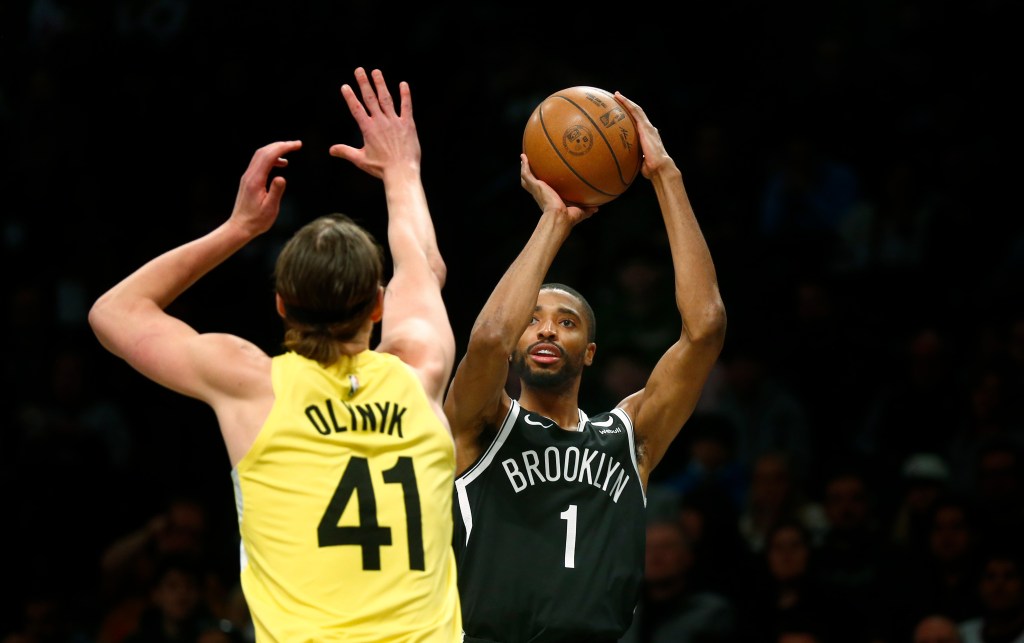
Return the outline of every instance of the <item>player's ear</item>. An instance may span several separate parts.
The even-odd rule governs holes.
[[[584,365],[589,366],[593,363],[594,357],[596,353],[596,343],[590,342],[587,346],[585,350],[584,359]]]
[[[371,317],[374,323],[380,322],[382,318],[383,312],[384,290],[384,286],[378,286],[377,299]]]
[[[279,315],[282,319],[285,318],[286,315],[284,303],[279,293],[275,293],[275,298],[276,308]]]

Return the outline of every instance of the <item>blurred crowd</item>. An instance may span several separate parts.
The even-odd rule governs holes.
[[[492,285],[529,232],[533,205],[518,185],[518,140],[533,104],[559,88],[582,83],[621,90],[646,108],[678,163],[715,260],[730,321],[726,345],[699,405],[651,480],[645,592],[629,642],[916,643],[917,628],[951,624],[960,641],[1024,641],[1024,227],[1011,199],[1010,107],[1006,99],[1010,3],[993,0],[962,9],[943,2],[792,4],[774,8],[736,0],[693,10],[692,22],[719,28],[656,24],[644,28],[642,61],[619,48],[599,66],[537,45],[552,39],[496,8],[476,7],[457,13],[443,3],[414,17],[396,17],[396,47],[387,55],[362,55],[373,35],[351,33],[347,18],[365,26],[384,19],[365,6],[288,10],[258,3],[217,9],[187,0],[130,0],[90,3],[32,0],[0,8],[4,70],[0,92],[3,207],[0,211],[5,349],[0,424],[0,498],[8,600],[0,607],[0,642],[134,643],[140,641],[252,641],[238,579],[238,537],[228,460],[211,412],[144,380],[100,349],[84,318],[93,299],[146,258],[212,228],[228,214],[240,171],[254,148],[298,129],[314,150],[351,134],[330,129],[341,103],[316,106],[315,90],[337,99],[337,82],[363,64],[414,84],[424,149],[424,177],[450,273],[446,294],[460,346]],[[678,334],[668,253],[650,187],[643,178],[574,234],[550,277],[577,287],[596,308],[598,352],[580,396],[588,413],[606,409],[641,385],[658,355]],[[269,256],[289,227],[332,209],[379,213],[383,205],[378,184],[322,176],[321,160],[295,161],[279,230],[233,259],[174,306],[200,331],[231,330],[276,352],[281,328],[272,306]],[[278,57],[252,50],[281,47]]]

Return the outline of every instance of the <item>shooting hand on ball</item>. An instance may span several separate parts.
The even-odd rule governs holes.
[[[598,206],[581,207],[574,205],[567,205],[554,189],[544,182],[534,176],[530,168],[529,161],[525,154],[520,154],[521,162],[521,186],[529,192],[543,212],[551,210],[564,210],[574,225],[588,218],[598,211]]]
[[[670,167],[673,162],[666,150],[658,129],[653,125],[644,111],[640,106],[617,91],[613,94],[619,102],[624,106],[633,118],[637,125],[637,130],[642,152],[641,174],[648,179],[665,167]]]

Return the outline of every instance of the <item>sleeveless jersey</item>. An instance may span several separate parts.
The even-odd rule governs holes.
[[[646,497],[639,479],[632,422],[620,408],[588,418],[581,410],[578,431],[562,430],[550,419],[524,409],[513,399],[509,412],[492,443],[475,464],[455,480],[455,542],[466,640],[498,641],[502,643],[615,641],[628,629],[641,591],[646,533]]]
[[[241,585],[255,625],[257,642],[266,643],[345,641],[449,642],[461,640],[461,620],[452,547],[452,488],[454,476],[454,445],[449,432],[434,412],[416,374],[396,356],[367,350],[325,369],[316,362],[290,352],[273,358],[272,377],[275,402],[253,445],[232,472],[241,539]]]

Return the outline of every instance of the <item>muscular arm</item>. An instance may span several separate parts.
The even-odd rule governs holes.
[[[642,174],[652,181],[666,228],[673,263],[675,300],[682,319],[681,337],[660,358],[643,389],[620,403],[633,419],[636,432],[642,446],[640,467],[645,486],[650,474],[693,412],[707,378],[722,349],[726,327],[726,311],[719,292],[716,274],[712,258],[689,201],[679,169],[666,151],[658,132],[638,105],[617,94],[637,122],[644,155]]]
[[[208,403],[221,414],[223,401],[253,396],[263,391],[253,384],[262,368],[269,374],[269,357],[253,344],[240,338],[221,334],[200,334],[183,321],[166,313],[165,309],[190,286],[257,236],[269,229],[277,217],[285,185],[284,177],[276,177],[267,185],[272,168],[288,165],[283,155],[301,148],[301,141],[273,143],[257,150],[241,180],[234,208],[229,219],[210,233],[154,258],[102,295],[89,310],[89,323],[102,345],[148,378],[172,390]],[[230,451],[234,451],[231,444],[232,423],[221,426]]]
[[[365,145],[361,150],[345,145],[332,145],[331,154],[348,160],[370,174],[383,180],[388,208],[388,242],[394,270],[386,289],[379,350],[397,355],[416,370],[440,415],[443,395],[454,363],[455,340],[441,294],[446,278],[446,267],[438,248],[433,224],[420,175],[421,151],[413,115],[410,89],[406,82],[400,83],[401,112],[396,112],[393,99],[379,70],[372,71],[373,86],[364,70],[360,68],[354,72],[364,105],[360,103],[352,88],[346,84],[340,89],[363,135]]]
[[[456,441],[457,453],[457,474],[461,474],[479,457],[482,447],[480,439],[484,427],[497,425],[508,409],[510,400],[505,390],[509,366],[508,360],[531,317],[540,287],[559,250],[575,225],[595,212],[596,208],[583,209],[566,206],[550,187],[534,178],[524,154],[522,160],[521,181],[541,207],[542,213],[530,238],[495,287],[475,321],[465,354],[458,367],[445,399],[445,409]]]

